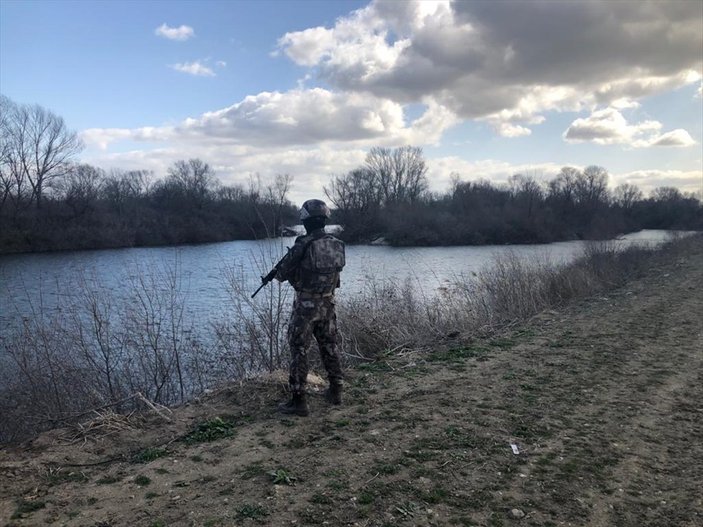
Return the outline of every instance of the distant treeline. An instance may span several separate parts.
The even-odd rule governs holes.
[[[209,164],[197,158],[173,163],[162,180],[147,171],[105,170],[75,161],[83,146],[76,133],[67,129],[62,118],[39,106],[19,105],[0,95],[0,253],[212,242],[240,239],[256,239],[279,235],[283,226],[297,223],[296,209],[288,200],[291,177],[280,175],[268,186],[253,178],[247,186],[222,186]],[[396,149],[372,148],[363,166],[332,179],[325,191],[335,208],[333,221],[345,227],[342,236],[349,242],[370,242],[382,236],[391,245],[442,245],[550,242],[569,239],[602,238],[642,228],[681,229],[703,229],[703,208],[699,200],[670,187],[657,188],[648,199],[633,185],[621,185],[610,192],[606,170],[593,165],[581,171],[567,166],[546,185],[527,175],[514,175],[507,185],[497,186],[487,181],[463,182],[457,176],[446,194],[428,192],[427,165],[420,148],[406,147]]]
[[[525,243],[540,243],[576,239],[602,239],[641,229],[703,229],[703,205],[693,194],[687,195],[672,187],[657,187],[647,199],[637,187],[627,184],[621,185],[612,190],[608,188],[608,173],[603,167],[591,166],[581,170],[565,166],[553,180],[541,184],[532,176],[519,174],[512,177],[507,185],[497,186],[487,181],[465,182],[455,178],[449,191],[443,194],[428,193],[426,163],[419,148],[405,147],[396,149],[374,148],[369,152],[364,166],[334,178],[325,192],[336,208],[334,221],[344,226],[343,237],[349,242],[366,242],[382,237],[391,245],[447,245]]]
[[[279,175],[273,184],[266,186],[255,180],[248,187],[219,185],[209,164],[197,159],[176,162],[169,170],[166,178],[154,182],[152,174],[146,171],[114,171],[107,173],[98,168],[84,164],[70,166],[60,178],[56,178],[49,193],[38,203],[31,193],[12,195],[2,203],[0,211],[0,252],[13,252],[165,245],[225,241],[239,239],[255,239],[278,236],[281,226],[297,222],[296,210],[286,199],[290,178]]]
[[[73,161],[83,147],[76,133],[67,129],[62,118],[39,106],[19,105],[0,95],[0,253],[212,242],[237,239],[255,239],[278,235],[281,226],[297,222],[296,210],[287,199],[290,182],[289,176],[278,176],[272,184],[264,185],[257,179],[252,179],[248,186],[223,186],[216,178],[213,169],[199,158],[176,162],[168,170],[166,177],[158,180],[148,171],[106,171]]]

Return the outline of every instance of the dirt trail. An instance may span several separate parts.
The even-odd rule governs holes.
[[[91,430],[57,430],[24,447],[0,450],[0,525],[143,526],[324,525],[395,526],[492,525],[703,526],[703,243],[699,243],[690,254],[674,255],[613,293],[540,315],[525,325],[492,340],[440,345],[432,352],[396,355],[351,372],[343,408],[327,407],[319,393],[313,397],[311,418],[281,420],[271,410],[282,395],[282,383],[264,379],[217,392],[207,399],[175,410],[170,423],[156,417],[96,421]],[[184,439],[195,426],[217,416],[225,418]]]

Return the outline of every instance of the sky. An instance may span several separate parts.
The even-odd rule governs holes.
[[[463,180],[486,179],[500,184],[517,172],[551,180],[563,166],[601,165],[609,171],[611,187],[630,182],[647,192],[659,186],[674,186],[686,192],[703,192],[703,95],[703,2],[698,0],[524,1],[379,0],[181,1],[35,1],[0,0],[0,92],[17,103],[42,105],[61,117],[86,143],[79,159],[106,169],[148,169],[161,178],[175,160],[197,157],[209,163],[224,184],[272,181],[276,174],[289,174],[293,179],[290,197],[295,202],[322,196],[329,179],[362,165],[370,147],[422,146],[432,191],[447,191],[453,175]]]

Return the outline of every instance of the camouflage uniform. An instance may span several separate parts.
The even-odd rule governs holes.
[[[340,384],[343,378],[339,356],[336,350],[337,331],[334,292],[340,284],[338,272],[330,275],[322,275],[306,269],[305,254],[311,241],[323,237],[331,237],[320,228],[306,235],[297,237],[294,245],[278,267],[276,278],[281,281],[288,280],[294,288],[296,293],[288,329],[288,341],[291,353],[289,377],[290,390],[294,394],[303,394],[308,372],[308,362],[307,351],[313,335],[317,340],[323,364],[327,372],[330,383]]]

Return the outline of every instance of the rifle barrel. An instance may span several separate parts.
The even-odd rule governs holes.
[[[251,296],[251,298],[254,298],[258,292],[269,282],[263,282],[258,288]]]

